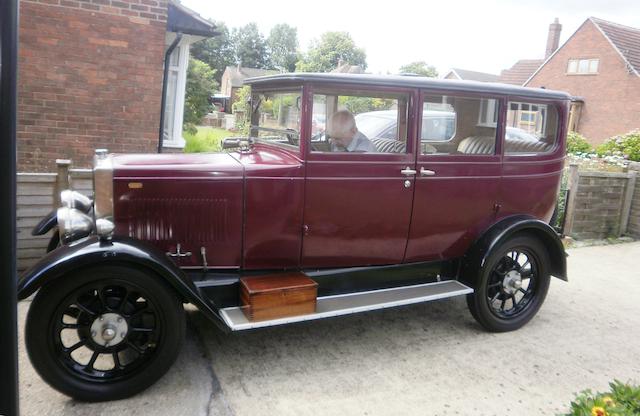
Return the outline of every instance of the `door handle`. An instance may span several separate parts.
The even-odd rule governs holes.
[[[426,169],[423,167],[421,167],[420,172],[421,176],[433,176],[437,173],[435,171]]]
[[[401,170],[401,173],[404,175],[408,176],[412,175],[416,175],[417,171],[413,169],[411,169],[408,165],[405,169]]]

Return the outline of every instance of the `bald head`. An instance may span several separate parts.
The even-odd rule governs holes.
[[[348,111],[346,110],[342,110],[335,113],[330,117],[328,125],[328,133],[330,137],[339,138],[352,138],[357,131],[356,123],[353,115]]]

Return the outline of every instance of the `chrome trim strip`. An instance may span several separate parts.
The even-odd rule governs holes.
[[[220,310],[221,315],[226,324],[234,331],[246,330],[312,320],[338,316],[430,301],[473,293],[473,289],[457,281],[442,281],[440,282],[377,290],[319,297],[317,303],[316,313],[264,321],[252,322],[248,321],[240,307],[225,308]],[[384,295],[388,295],[389,301],[383,301]],[[358,306],[344,306],[350,304],[361,304]],[[423,292],[417,297],[415,292]]]

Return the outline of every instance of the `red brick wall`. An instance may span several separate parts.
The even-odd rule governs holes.
[[[640,127],[640,77],[627,71],[624,60],[605,37],[591,21],[587,21],[573,36],[533,78],[526,86],[563,90],[583,98],[585,102],[583,107],[578,129],[592,144],[599,144],[611,136],[624,133]],[[595,75],[566,75],[568,59],[599,58],[599,73]]]
[[[18,170],[31,172],[53,171],[56,158],[71,158],[75,167],[89,167],[94,148],[106,148],[115,152],[153,152],[157,145],[160,114],[167,5],[166,0],[22,0],[20,4],[18,112]]]

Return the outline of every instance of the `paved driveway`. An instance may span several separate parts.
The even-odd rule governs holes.
[[[537,317],[520,331],[502,334],[490,334],[482,331],[468,313],[464,299],[454,299],[321,321],[227,335],[220,334],[196,312],[189,312],[190,328],[185,349],[169,374],[149,390],[129,400],[96,404],[76,403],[50,389],[33,372],[21,346],[21,406],[23,415],[131,415],[135,414],[180,415],[403,415],[411,414],[459,415],[554,414],[564,410],[576,391],[587,388],[604,389],[612,378],[640,382],[640,274],[638,266],[640,243],[574,249],[569,252],[570,283],[554,279],[547,299]],[[20,306],[21,324],[28,304],[23,302]]]

